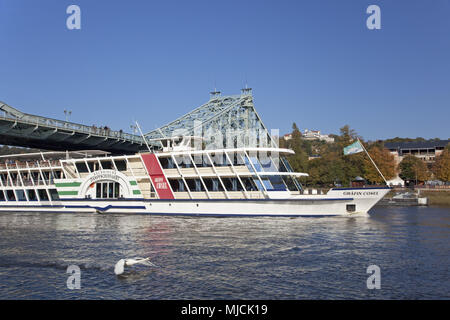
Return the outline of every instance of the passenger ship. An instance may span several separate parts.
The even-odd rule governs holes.
[[[191,146],[196,137],[186,136],[159,140],[165,146],[161,150],[118,156],[102,151],[83,151],[49,152],[9,155],[0,157],[0,211],[72,212],[113,213],[138,213],[168,215],[254,216],[326,216],[337,215],[348,216],[367,213],[390,189],[389,187],[359,188],[332,188],[326,192],[303,189],[300,178],[308,174],[293,172],[285,157],[295,152],[287,149],[269,147],[199,150]]]

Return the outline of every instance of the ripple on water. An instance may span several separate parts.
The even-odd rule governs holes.
[[[446,208],[412,208],[376,208],[370,216],[351,218],[219,218],[165,217],[138,215],[48,214],[31,213],[0,214],[0,299],[98,299],[102,298],[121,299],[353,299],[377,298],[406,299],[449,298],[449,275],[450,211]],[[114,276],[114,264],[123,257],[149,257],[158,267],[154,268],[140,267],[129,270],[121,277]],[[372,264],[380,265],[382,273],[382,290],[371,291],[366,288],[367,267]],[[66,286],[68,265],[77,264],[81,270],[81,290],[68,290]]]

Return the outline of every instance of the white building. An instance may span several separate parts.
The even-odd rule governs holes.
[[[334,138],[330,137],[331,136],[325,134],[321,134],[321,131],[317,130],[311,130],[305,129],[302,135],[302,138],[306,140],[320,140],[324,141],[328,143],[332,143],[334,142]]]

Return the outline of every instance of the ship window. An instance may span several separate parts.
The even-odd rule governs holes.
[[[45,189],[38,189],[38,195],[40,200],[43,201],[49,201],[49,199]]]
[[[232,178],[236,181],[235,182],[237,189],[237,191],[242,191],[244,190],[242,185],[240,181],[238,181],[240,180],[236,178]]]
[[[221,183],[220,183],[219,179],[215,178],[205,178],[207,179],[203,179],[207,189],[209,191],[215,192],[222,191],[224,190]]]
[[[25,201],[28,199],[26,199],[24,190],[16,190],[17,200],[20,201]]]
[[[35,183],[36,185],[40,179],[40,176],[39,172],[31,172],[31,177],[32,179]]]
[[[17,174],[15,173],[10,173],[10,184],[8,185],[15,186],[17,185]]]
[[[29,189],[28,191],[27,189],[28,199],[31,201],[36,201],[38,200],[37,197],[35,190],[31,189]]]
[[[184,181],[181,179],[178,180],[178,186],[179,184],[178,190],[181,192],[185,192],[187,188],[186,187]]]
[[[96,183],[96,198],[101,198],[101,183]]]
[[[174,192],[178,192],[178,188],[179,184],[178,185],[178,180],[174,179],[169,179],[169,182],[171,186],[171,188],[173,191]]]
[[[95,163],[93,162],[88,162],[88,166],[91,172],[95,171]]]
[[[200,180],[201,179],[186,179],[186,182],[188,186],[190,191],[196,192],[205,191],[204,187]]]
[[[174,163],[172,158],[170,157],[171,158],[167,158],[168,162],[168,167],[169,169],[173,169],[174,167]]]
[[[234,191],[233,188],[233,186],[230,178],[223,178],[222,180],[227,191]]]
[[[87,167],[85,163],[83,162],[77,162],[76,165],[77,171],[80,173],[84,173],[89,172]]]
[[[115,183],[108,183],[108,198],[114,198],[114,189],[115,189],[114,187]]]
[[[185,192],[186,190],[185,185],[182,179],[169,179],[169,182],[173,191],[176,192]]]
[[[191,159],[189,155],[186,155],[182,157],[182,168],[190,168],[192,167],[192,163]]]
[[[160,163],[162,168],[164,169],[168,169],[169,165],[168,158],[159,158]]]
[[[0,201],[5,201],[5,195],[3,191],[4,190],[0,190]]]
[[[101,165],[103,169],[111,169],[113,168],[111,160],[103,160],[102,162],[101,160]]]
[[[242,185],[241,184],[237,178],[226,178],[222,179],[223,182],[227,191],[243,191]]]
[[[117,168],[117,170],[122,171],[126,171],[127,169],[127,164],[125,160],[114,160],[115,164]]]
[[[13,190],[7,190],[6,193],[8,201],[14,201],[16,200],[15,195]]]
[[[249,191],[258,191],[258,189],[255,183],[252,178],[247,177],[243,177],[245,178],[242,178],[242,182],[244,185],[246,190]]]
[[[281,177],[279,176],[271,176],[267,178],[270,182],[272,186],[272,190],[279,191],[286,191],[286,187]],[[268,188],[267,188],[268,190],[270,189]]]
[[[120,185],[119,183],[115,183],[114,186],[114,198],[119,198],[120,196]]]
[[[283,176],[282,178],[287,187],[289,191],[299,191],[292,177],[290,176]]]
[[[346,207],[347,211],[350,212],[355,212],[356,210],[356,205],[354,204],[347,204]]]
[[[200,179],[195,179],[195,188],[196,186],[195,190],[196,192],[205,191],[204,187]]]
[[[204,188],[202,181],[201,183],[200,179],[195,179],[195,191],[205,191],[205,186]]]
[[[101,183],[102,187],[102,194],[101,198],[108,198],[108,187],[107,189],[108,184],[106,183]]]
[[[174,163],[174,167],[181,166],[182,158],[180,157],[175,156],[173,157],[174,161],[173,161]]]
[[[56,189],[49,189],[49,193],[52,200],[56,201],[60,200],[59,196]]]
[[[206,186],[206,189],[209,191],[216,191],[218,190],[214,190],[213,181],[211,178],[207,178],[203,179],[203,180]]]
[[[96,183],[96,198],[99,199],[115,199],[120,197],[121,196],[120,191],[120,184],[115,182],[100,182]]]
[[[188,187],[190,191],[195,191],[196,187],[195,189],[195,183],[194,179],[186,179],[186,182]]]

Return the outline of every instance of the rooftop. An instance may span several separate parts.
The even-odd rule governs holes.
[[[425,141],[403,142],[396,142],[386,143],[384,144],[385,148],[392,150],[409,149],[432,149],[438,147],[443,147],[445,148],[450,142],[450,140],[430,140],[429,141]]]

